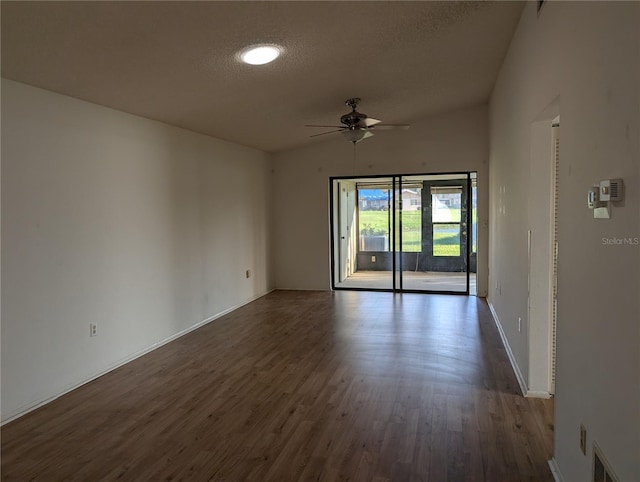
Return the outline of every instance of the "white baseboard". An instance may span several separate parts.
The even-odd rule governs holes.
[[[564,478],[563,478],[555,458],[553,458],[548,461],[548,463],[555,481],[556,482],[564,482]]]
[[[255,296],[212,316],[205,319],[181,331],[128,356],[110,365],[106,368],[94,374],[83,380],[65,388],[61,392],[43,398],[20,408],[7,416],[0,424],[2,426],[27,414],[88,383],[132,361],[205,325],[233,311],[258,299],[276,290],[272,289],[264,293]]]
[[[546,391],[529,390],[525,380],[514,356],[495,309],[492,304],[487,302],[502,340],[504,346],[520,387],[521,392],[524,397],[531,398],[537,398],[548,399],[552,397],[550,393]]]
[[[543,391],[536,391],[528,390],[526,394],[525,393],[525,397],[530,398],[535,398],[548,399],[552,398],[552,396],[549,392]]]
[[[488,304],[501,338],[511,364],[517,379],[522,395],[526,397],[529,391],[527,385],[518,365],[514,355],[512,351],[507,338],[504,332],[498,316],[491,302],[488,303]]]

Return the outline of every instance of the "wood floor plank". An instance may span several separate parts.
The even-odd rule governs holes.
[[[482,481],[553,480],[546,461],[552,456],[553,400],[523,399],[486,303],[481,299],[459,296],[350,292],[312,292],[276,291],[130,363],[2,427],[1,462],[2,480],[106,480],[323,481],[346,480],[379,481]]]

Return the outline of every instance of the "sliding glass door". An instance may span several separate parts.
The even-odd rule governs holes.
[[[470,280],[469,263],[472,252],[468,241],[472,216],[469,200],[471,196],[472,177],[470,173],[443,175],[420,175],[350,178],[336,178],[331,180],[332,200],[332,284],[334,289],[382,290],[457,293],[469,293]]]

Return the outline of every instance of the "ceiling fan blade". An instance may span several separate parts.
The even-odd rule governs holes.
[[[336,133],[337,132],[341,132],[345,130],[341,128],[341,129],[330,131],[318,134],[312,135],[309,137],[316,137],[328,134]]]
[[[370,127],[377,129],[375,130],[386,130],[397,129],[408,130],[411,126],[407,124],[377,124],[373,126]]]
[[[314,127],[331,128],[344,128],[344,126],[330,125],[305,125],[305,127]]]
[[[371,127],[378,124],[382,122],[382,121],[372,118],[367,117],[358,121],[355,125],[356,127],[361,128],[366,128]]]

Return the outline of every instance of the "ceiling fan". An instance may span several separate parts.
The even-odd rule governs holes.
[[[341,132],[346,139],[354,144],[373,135],[373,130],[394,129],[408,129],[411,125],[403,124],[385,124],[381,121],[370,117],[363,113],[357,112],[356,108],[362,99],[358,98],[350,98],[345,103],[347,106],[351,107],[352,111],[340,117],[341,126],[333,125],[306,125],[306,127],[318,127],[335,128],[335,130],[309,136],[316,137],[337,132]]]

